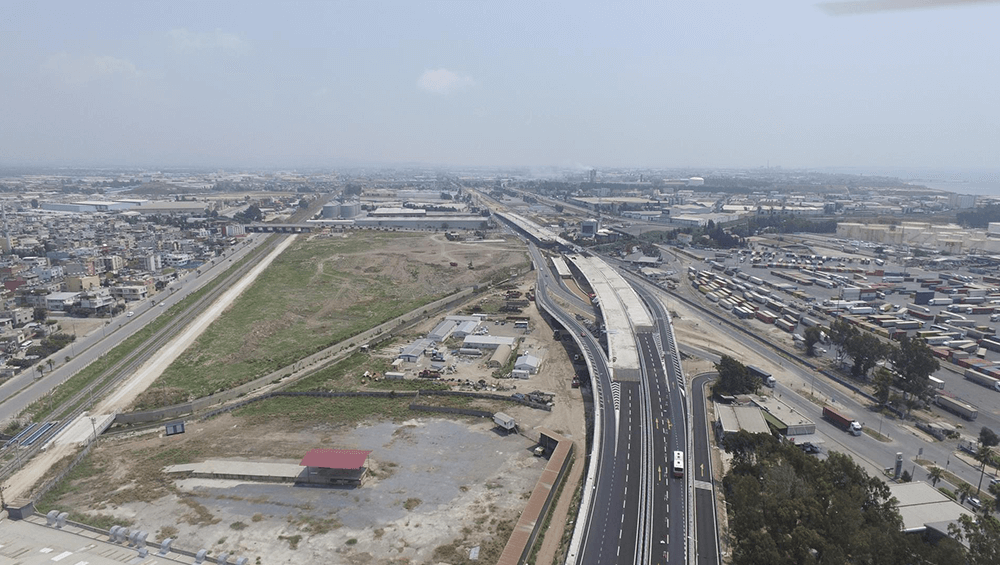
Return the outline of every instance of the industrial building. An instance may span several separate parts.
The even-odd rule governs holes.
[[[492,350],[502,345],[513,346],[515,342],[515,338],[511,337],[483,335],[469,335],[464,338],[462,348],[465,349],[487,349]]]
[[[903,522],[903,531],[907,533],[930,533],[938,537],[948,536],[948,525],[956,524],[962,515],[974,516],[972,512],[948,497],[929,484],[919,481],[905,483],[887,483],[891,496],[897,500],[897,507]]]
[[[492,368],[498,368],[502,367],[506,364],[512,353],[512,347],[509,345],[499,345],[494,351],[487,363],[487,367]]]
[[[515,360],[514,369],[518,370],[525,371],[529,374],[537,374],[541,364],[541,359],[533,355],[525,353],[521,355]]]
[[[716,433],[720,441],[727,436],[738,432],[742,430],[752,434],[759,433],[772,433],[769,428],[760,408],[754,405],[732,405],[715,403],[716,423]]]

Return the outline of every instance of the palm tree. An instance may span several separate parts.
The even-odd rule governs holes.
[[[932,486],[936,486],[937,482],[939,482],[944,476],[944,470],[936,466],[931,466],[928,471],[928,476],[932,482]]]
[[[50,372],[52,369],[54,364],[52,359],[51,358],[47,360],[47,364],[49,368]]]
[[[995,503],[997,511],[1000,511],[1000,483],[991,483],[988,488],[988,491],[994,498]]]
[[[976,460],[981,463],[981,475],[979,483],[976,490],[976,495],[978,496],[980,492],[985,469],[987,462],[991,460],[992,454],[992,449],[988,446],[984,444],[980,444],[975,455]]]
[[[970,484],[963,482],[958,486],[956,491],[959,496],[960,503],[964,503],[965,500],[972,495],[973,490]]]

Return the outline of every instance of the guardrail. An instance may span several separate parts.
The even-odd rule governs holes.
[[[565,564],[576,564],[589,518],[596,478],[597,468],[600,455],[600,448],[602,428],[602,387],[594,370],[593,363],[589,355],[583,355],[591,380],[592,390],[597,397],[594,402],[594,432],[590,450],[587,474],[584,483],[579,509]],[[539,306],[566,329],[580,327],[567,317],[563,316],[561,311],[548,304],[547,296],[540,289],[536,293],[536,306]],[[582,353],[587,353],[579,336],[574,330],[571,335]],[[600,350],[595,353],[602,355],[604,351]]]

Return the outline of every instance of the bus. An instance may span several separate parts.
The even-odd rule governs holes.
[[[932,387],[936,389],[943,390],[945,385],[944,381],[933,376],[929,376],[928,379]]]
[[[674,477],[683,477],[684,471],[684,457],[682,451],[674,451],[673,456],[673,463],[672,472]]]

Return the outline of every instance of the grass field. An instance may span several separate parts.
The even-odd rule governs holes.
[[[282,254],[260,276],[157,381],[136,403],[135,409],[147,409],[172,401],[201,397],[245,383],[453,292],[457,288],[489,279],[524,261],[524,253],[511,247],[484,249],[443,242],[427,233],[355,232],[344,238],[301,238]],[[449,267],[449,260],[477,256],[480,267],[474,270]],[[157,392],[158,387],[172,393]]]

